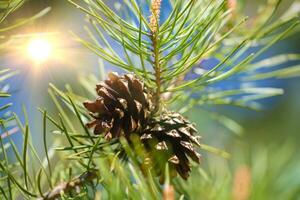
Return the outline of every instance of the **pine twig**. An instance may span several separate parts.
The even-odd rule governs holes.
[[[37,200],[54,200],[62,196],[61,195],[61,194],[70,192],[73,190],[77,190],[77,188],[79,188],[88,183],[90,183],[94,180],[98,178],[98,175],[96,170],[92,170],[88,171],[76,178],[68,182],[63,182],[56,186],[50,191],[44,194],[43,197],[42,197]]]
[[[162,85],[161,74],[160,51],[159,46],[159,33],[158,35],[159,28],[159,24],[160,14],[161,4],[162,0],[152,0],[151,5],[150,27],[151,31],[151,38],[153,49],[153,59],[154,57],[153,63],[153,67],[155,71],[155,82],[157,87],[156,90],[154,100],[155,108],[155,112],[159,111],[160,107],[161,95],[161,89]]]

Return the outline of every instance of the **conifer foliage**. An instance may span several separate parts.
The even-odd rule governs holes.
[[[13,141],[1,143],[0,157],[6,158],[0,161],[0,198],[7,199],[102,199],[159,199],[177,196],[184,199],[192,197],[194,191],[190,185],[196,182],[212,187],[204,192],[211,194],[220,194],[231,187],[230,183],[215,185],[203,168],[199,164],[201,160],[200,152],[208,151],[227,158],[231,156],[226,152],[204,144],[200,139],[199,131],[201,127],[191,121],[188,114],[191,109],[197,107],[239,135],[242,129],[233,119],[211,112],[207,107],[214,105],[232,105],[257,110],[261,108],[257,100],[282,94],[282,89],[255,85],[255,81],[270,78],[287,78],[299,75],[299,66],[293,66],[279,70],[274,67],[291,59],[298,60],[299,56],[284,55],[258,60],[259,56],[275,43],[296,32],[299,19],[294,15],[276,15],[282,0],[272,0],[264,6],[269,12],[258,14],[251,24],[232,0],[120,0],[113,6],[105,0],[89,0],[79,1],[67,0],[87,16],[88,26],[84,26],[89,39],[84,39],[73,33],[75,39],[97,55],[100,61],[101,81],[94,73],[87,77],[81,75],[74,91],[69,84],[64,91],[50,83],[49,95],[58,110],[57,115],[50,115],[47,109],[38,108],[42,115],[43,129],[37,133],[31,133],[30,123],[24,110],[25,124],[21,123],[18,116],[14,115],[13,119],[22,133],[23,141],[22,149],[20,153]],[[39,155],[31,140],[31,135],[42,132],[44,156]],[[233,89],[213,87],[224,80],[232,80],[242,83]],[[218,59],[217,65],[208,68],[202,67],[202,61],[208,58]],[[122,74],[104,71],[112,65],[119,68]],[[15,163],[7,158],[7,148],[13,151]],[[191,177],[191,173],[199,174],[198,179]],[[164,10],[164,3],[170,7],[169,11]],[[269,71],[261,70],[267,67]],[[229,199],[227,194],[223,199]]]

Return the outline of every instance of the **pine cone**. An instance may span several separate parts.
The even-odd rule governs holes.
[[[147,152],[147,158],[153,167],[157,174],[163,178],[165,164],[168,162],[173,175],[179,174],[182,178],[187,179],[191,170],[190,165],[189,158],[200,164],[200,156],[195,149],[195,146],[200,146],[199,137],[195,135],[197,132],[195,126],[179,114],[172,112],[165,112],[157,118],[153,117],[154,111],[154,107],[152,104],[152,97],[151,93],[143,83],[133,75],[128,75],[120,76],[115,73],[109,73],[106,81],[97,85],[96,90],[99,96],[94,102],[85,102],[84,105],[89,111],[94,120],[86,125],[90,128],[94,128],[94,135],[104,134],[106,139],[118,138],[122,136],[126,138],[130,145],[134,145],[133,137],[137,137],[144,146]]]
[[[86,125],[90,128],[94,128],[94,134],[98,135],[103,133],[106,139],[118,138],[121,136],[125,136],[125,138],[129,138],[131,133],[137,133],[144,129],[150,116],[151,112],[153,109],[151,92],[144,86],[143,81],[141,81],[133,75],[129,74],[120,77],[117,73],[108,73],[108,79],[97,85],[96,90],[99,96],[95,101],[91,102],[89,101],[84,103],[85,108],[89,110],[91,116],[95,119]]]
[[[172,169],[179,174],[182,178],[187,179],[191,170],[190,167],[189,157],[196,162],[200,164],[201,155],[196,151],[195,146],[201,147],[199,142],[200,136],[196,136],[197,131],[194,125],[192,124],[178,113],[165,113],[158,119],[154,120],[148,124],[148,126],[140,137],[141,141],[145,144],[145,147],[149,150],[155,154],[152,157],[156,166],[158,174],[162,175],[164,171],[164,167],[167,161]]]

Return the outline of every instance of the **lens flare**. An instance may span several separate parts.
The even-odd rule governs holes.
[[[51,54],[53,49],[51,43],[45,39],[32,39],[28,44],[27,51],[28,55],[34,62],[41,63],[47,61]]]

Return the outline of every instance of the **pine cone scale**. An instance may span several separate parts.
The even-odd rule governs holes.
[[[104,104],[104,102],[103,98],[100,98],[98,99],[94,102],[88,101],[84,102],[84,104],[85,108],[89,110],[90,112],[95,113],[99,111],[100,111],[104,110],[102,111],[107,112],[108,110]]]

